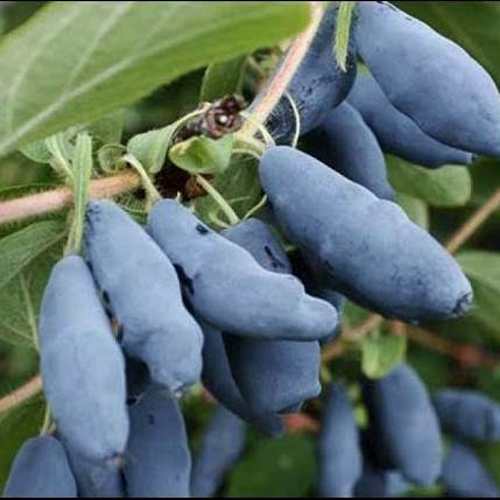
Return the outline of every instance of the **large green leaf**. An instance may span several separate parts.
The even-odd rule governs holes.
[[[278,439],[261,441],[249,452],[244,460],[236,466],[229,479],[229,485],[227,496],[232,497],[262,496],[267,497],[300,497],[306,495],[314,483],[315,462],[313,441],[308,436],[286,436]]]
[[[469,315],[471,319],[479,322],[496,335],[500,339],[500,253],[481,251],[464,251],[457,256],[457,260],[470,280],[474,291],[474,302],[475,306]]]
[[[38,314],[44,290],[52,267],[62,254],[62,241],[54,244],[36,258],[0,290],[0,338],[9,343],[22,345],[32,348],[36,346]]]
[[[302,30],[308,22],[310,9],[306,2],[281,4],[277,2],[53,2],[42,9],[25,24],[5,37],[0,46],[0,156],[21,145],[45,137],[76,123],[90,122],[147,94],[160,85],[194,69],[273,44]]]
[[[63,238],[65,231],[65,223],[58,220],[50,220],[48,221],[36,222],[21,230],[11,234],[0,240],[0,288],[6,285],[12,278],[18,274],[37,257]]]
[[[401,9],[429,24],[441,34],[448,37],[460,45],[482,64],[492,75],[496,81],[500,84],[500,66],[498,62],[498,45],[500,41],[500,32],[498,28],[500,21],[500,3],[490,1],[478,1],[474,2],[464,1],[433,1],[427,2],[415,1],[405,2],[395,2]],[[453,72],[453,67],[448,69]]]
[[[387,155],[387,164],[389,179],[394,188],[401,192],[423,200],[432,206],[445,207],[461,206],[468,202],[471,195],[472,185],[470,174],[466,167],[456,166],[445,166],[434,170],[414,165],[394,156]]]

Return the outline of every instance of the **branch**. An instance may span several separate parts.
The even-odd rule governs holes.
[[[6,223],[18,221],[37,216],[57,211],[65,207],[73,205],[73,195],[70,189],[66,187],[56,189],[7,201],[0,203],[0,225]],[[90,181],[89,198],[109,198],[135,189],[140,186],[140,177],[134,172],[130,171],[126,171],[115,175]]]
[[[28,400],[37,394],[42,391],[42,383],[40,375],[36,375],[26,383],[2,398],[0,398],[0,414],[4,413]]]
[[[240,131],[242,135],[253,136],[258,130],[256,124],[264,124],[272,111],[276,106],[283,95],[305,56],[318,29],[324,14],[324,9],[323,2],[311,1],[311,20],[306,30],[299,35],[291,44],[284,58],[277,71],[268,84],[256,98],[252,104],[250,110],[252,114],[252,120],[247,120]]]
[[[500,207],[500,188],[498,188],[482,206],[474,212],[470,218],[455,232],[445,246],[452,254],[459,250],[461,246],[465,243],[492,214],[495,211]]]

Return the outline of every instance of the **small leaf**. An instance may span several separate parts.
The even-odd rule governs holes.
[[[234,469],[229,479],[229,485],[226,497],[257,497],[261,496],[268,497],[302,497],[306,495],[313,485],[315,477],[315,458],[314,443],[308,436],[294,435],[271,440],[261,440]]]
[[[3,490],[9,474],[12,463],[17,453],[24,442],[28,439],[37,436],[42,425],[45,406],[42,398],[38,396],[19,406],[0,418],[0,441],[2,444],[2,452],[0,455],[0,490]]]
[[[310,8],[307,2],[281,4],[277,2],[131,2],[49,2],[22,26],[5,37],[0,47],[0,157],[23,145],[51,135],[72,125],[91,122],[149,94],[155,89],[193,70],[247,53],[261,47],[268,47],[305,29],[310,16]]]
[[[147,172],[156,173],[161,169],[165,161],[168,148],[173,135],[177,128],[175,123],[163,128],[154,130],[141,134],[135,136],[130,139],[127,144],[127,151],[136,157],[139,162],[140,162]]]
[[[100,148],[97,153],[97,156],[100,168],[107,173],[111,173],[115,172],[124,166],[125,162],[121,160],[127,151],[126,147],[120,144],[106,144]]]
[[[499,308],[500,300],[500,253],[484,251],[463,251],[456,257],[464,272],[470,280],[474,291],[474,307],[468,315],[467,319],[476,320],[485,326],[499,338],[500,334]]]
[[[262,191],[258,175],[258,165],[254,158],[246,156],[234,155],[231,160],[230,166],[221,174],[217,175],[212,183],[215,188],[231,206],[238,216],[241,218],[253,207],[259,202],[262,196]],[[196,212],[205,221],[210,224],[216,219],[223,217],[222,211],[215,201],[208,196],[196,198],[194,204]]]
[[[13,277],[17,275],[38,256],[62,239],[65,233],[65,226],[64,222],[51,220],[34,223],[23,229],[7,236],[0,240],[0,288],[6,285]]]
[[[465,206],[471,195],[472,189],[471,177],[467,167],[451,165],[442,167],[438,169],[429,169],[415,165],[393,156],[386,155],[389,180],[392,186],[398,191],[423,200],[432,206],[441,207]]]
[[[200,102],[208,101],[212,102],[227,95],[237,94],[241,93],[241,84],[246,60],[246,56],[242,56],[219,63],[215,63],[208,66],[205,72],[200,93]]]
[[[406,194],[397,192],[396,195],[397,202],[405,212],[412,222],[418,225],[427,230],[429,227],[429,212],[428,207],[425,202],[420,199],[411,196]]]
[[[207,174],[219,174],[225,171],[228,167],[230,163],[234,141],[234,136],[230,134],[216,140],[203,136],[193,137],[185,141],[178,143],[169,150],[169,159],[180,168],[194,174],[204,173]]]
[[[38,163],[45,164],[49,164],[52,155],[48,148],[44,140],[40,140],[26,145],[20,148],[20,152],[24,154],[29,159]]]
[[[353,15],[353,11],[355,6],[356,1],[341,1],[339,6],[335,36],[334,50],[337,63],[341,70],[345,72],[346,70],[346,64],[348,53],[351,23]]]
[[[404,336],[376,332],[364,338],[361,344],[362,360],[362,370],[365,375],[370,378],[381,378],[388,374],[394,366],[403,360],[406,352],[406,337]]]

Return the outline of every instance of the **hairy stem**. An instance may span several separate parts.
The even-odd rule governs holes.
[[[34,396],[41,392],[42,388],[42,381],[40,375],[36,375],[26,383],[2,398],[0,398],[0,414],[4,413],[23,403]]]
[[[257,131],[256,123],[263,124],[276,106],[283,95],[305,56],[318,29],[324,14],[324,7],[323,2],[314,1],[309,3],[311,4],[311,20],[309,26],[291,43],[285,56],[276,73],[253,103],[250,109],[252,116],[252,120],[246,121],[241,131],[242,134],[250,136],[254,135]]]
[[[6,201],[0,203],[0,225],[50,213],[60,210],[73,204],[73,195],[70,189],[66,187],[62,187],[57,189]],[[140,186],[140,178],[135,172],[129,171],[125,171],[115,175],[90,181],[89,197],[94,199],[103,198],[110,198],[135,189]]]

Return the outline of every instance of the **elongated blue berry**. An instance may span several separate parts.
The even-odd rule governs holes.
[[[186,299],[190,304],[196,315],[223,331],[262,339],[285,340],[316,340],[331,333],[336,325],[337,318],[335,309],[325,301],[307,295],[302,284],[293,276],[268,271],[258,264],[249,252],[208,228],[187,209],[174,200],[161,200],[155,204],[149,215],[149,232],[174,264],[183,284]]]
[[[234,379],[227,355],[222,333],[204,322],[200,321],[205,337],[203,352],[203,368],[202,377],[203,383],[210,393],[216,398],[218,402],[245,421],[253,424],[266,435],[277,436],[283,433],[284,425],[279,415],[275,414],[266,414],[256,415],[242,397],[241,392]]]
[[[191,459],[183,417],[177,402],[157,386],[151,386],[137,402],[130,406],[130,415],[131,427],[124,470],[127,494],[131,497],[188,497],[191,468]]]
[[[428,394],[424,385],[412,368],[405,364],[400,364],[382,379],[367,380],[364,385],[364,399],[368,409],[370,420],[370,436],[374,445],[376,455],[383,456],[383,461],[387,460],[387,464],[399,470],[407,480],[422,485],[432,485],[441,473],[443,451],[438,420]]]
[[[348,103],[344,102],[331,111],[327,118],[314,130],[306,138],[306,151],[313,156],[349,179],[365,187],[378,197],[394,201],[395,193],[388,181],[384,156],[376,138],[357,110]]]
[[[323,409],[321,424],[321,431],[318,442],[318,461],[319,469],[318,494],[323,497],[339,497],[352,496],[354,487],[362,473],[362,456],[360,446],[358,430],[349,398],[344,388],[339,384],[330,384]]]
[[[111,311],[121,327],[123,347],[129,355],[140,359],[147,364],[154,380],[175,392],[193,384],[199,379],[201,371],[201,353],[203,336],[198,325],[183,305],[179,281],[172,264],[147,233],[117,205],[109,200],[89,202],[86,217],[87,223],[85,237],[87,256],[91,264],[94,276],[101,290],[108,300]]]
[[[204,434],[200,450],[193,460],[191,479],[191,495],[195,497],[213,497],[221,485],[225,475],[238,459],[243,451],[245,444],[247,427],[245,422],[222,406],[218,406],[213,415]]]
[[[466,151],[495,156],[500,155],[500,98],[494,81],[481,65],[457,44],[439,34],[427,25],[403,12],[386,2],[359,2],[356,25],[353,31],[357,50],[391,103],[399,110],[410,117],[427,134],[444,143]]]
[[[493,479],[488,472],[483,466],[479,459],[472,449],[455,441],[452,445],[444,462],[443,469],[442,479],[449,496],[460,497],[498,497],[500,493]]]
[[[228,332],[224,336],[224,343],[234,378],[243,396],[253,411],[259,414],[289,411],[290,409],[300,407],[303,401],[317,396],[321,389],[319,381],[320,361],[320,347],[317,341],[303,342],[283,340],[262,340],[233,335]],[[291,265],[285,252],[278,240],[266,224],[256,219],[249,219],[223,232],[224,236],[248,251],[262,267],[272,272],[291,273]]]
[[[333,46],[338,6],[331,6],[327,10],[317,32],[305,57],[301,63],[288,88],[289,95],[295,103],[300,119],[300,134],[307,133],[322,122],[331,108],[336,106],[345,99],[354,82],[356,71],[355,55],[352,42],[349,46],[346,71],[341,70],[337,64],[334,53]],[[268,121],[267,125],[273,137],[280,143],[289,143],[295,133],[297,125],[293,111],[287,98],[282,98]]]
[[[451,389],[445,389],[438,392],[433,399],[437,414],[439,418],[443,430],[459,438],[486,441],[496,441],[500,440],[500,405],[479,392],[471,390]]]
[[[424,133],[412,119],[397,109],[387,98],[374,78],[368,74],[359,74],[348,97],[348,102],[356,108],[375,135],[383,151],[387,153],[391,153],[416,164],[426,167],[434,168],[449,164],[461,164],[466,165],[472,163],[472,154],[439,142],[430,136]]]
[[[4,497],[48,498],[77,497],[76,484],[63,447],[56,438],[47,435],[27,440],[20,449],[15,458],[3,493]]]
[[[468,310],[472,301],[471,285],[452,256],[424,230],[409,220],[405,213],[394,203],[379,199],[365,188],[350,181],[310,156],[286,146],[269,148],[261,159],[260,178],[277,219],[290,240],[320,265],[332,288],[344,294],[354,301],[388,316],[414,321],[441,319],[460,316]]]
[[[101,461],[112,460],[124,452],[128,435],[129,425],[126,407],[126,393],[125,370],[123,354],[113,336],[110,323],[100,302],[95,284],[88,268],[83,259],[77,256],[67,256],[55,265],[44,293],[39,320],[39,333],[42,377],[45,394],[49,403],[59,432],[75,451],[89,460]]]

